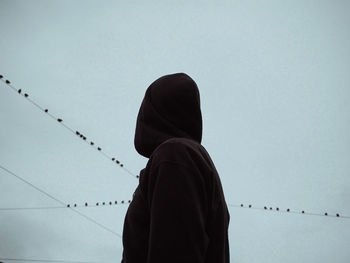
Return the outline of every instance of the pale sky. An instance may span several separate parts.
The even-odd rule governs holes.
[[[254,207],[276,207],[321,214],[325,212],[350,216],[350,73],[350,1],[165,1],[26,1],[0,0],[0,74],[11,81],[14,87],[28,93],[30,98],[101,147],[108,154],[117,158],[135,175],[146,165],[147,159],[137,154],[133,144],[137,113],[148,85],[162,75],[184,71],[197,82],[200,91],[203,120],[203,145],[212,157],[220,176],[228,204],[250,204]],[[125,171],[39,110],[0,81],[0,164],[65,203],[76,204],[130,200],[138,182]],[[67,209],[23,210],[1,210],[1,208],[60,206],[58,203],[0,169],[0,258],[110,262],[121,262],[122,239]],[[350,219],[229,207],[231,216],[229,234],[231,263],[324,262],[345,263],[349,261]],[[78,210],[121,235],[128,204],[119,204],[108,207],[82,207]]]

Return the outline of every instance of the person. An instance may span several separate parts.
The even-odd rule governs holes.
[[[188,262],[195,263],[229,263],[229,252],[228,229],[230,217],[225,200],[221,182],[217,171],[206,149],[201,145],[202,135],[202,119],[199,90],[194,80],[185,73],[176,73],[163,76],[154,81],[147,89],[138,113],[134,141],[135,148],[139,154],[149,159],[145,168],[140,171],[139,182],[125,216],[122,240],[123,244],[122,263],[184,263]]]

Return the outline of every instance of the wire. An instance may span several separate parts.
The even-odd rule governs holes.
[[[22,210],[40,210],[57,209],[63,209],[68,207],[62,206],[54,206],[52,207],[16,207],[4,208],[0,208],[0,211],[5,211]]]
[[[22,96],[33,105],[54,120],[60,123],[62,127],[63,127],[68,130],[72,133],[79,136],[84,141],[88,144],[95,149],[96,149],[106,158],[112,161],[115,163],[130,175],[135,178],[139,179],[139,175],[135,175],[125,167],[123,163],[122,163],[114,157],[112,157],[104,152],[100,146],[95,146],[95,143],[92,141],[87,141],[87,137],[83,134],[80,132],[75,130],[65,123],[62,118],[59,118],[50,113],[48,109],[41,106],[33,100],[30,98],[28,94],[23,92],[22,89],[16,89],[11,83],[8,79],[4,79],[3,75],[0,75],[0,80],[17,93]]]
[[[12,261],[16,261],[33,262],[44,262],[61,263],[97,263],[99,262],[87,261],[75,261],[61,260],[43,259],[30,259],[10,258],[6,258],[0,257],[0,260]]]
[[[109,207],[114,206],[118,204],[124,204],[131,203],[131,200],[126,201],[122,200],[121,202],[116,201],[102,202],[98,202],[91,205],[92,204],[89,205],[86,201],[84,205],[70,204],[65,205],[67,206],[58,206],[30,207],[6,207],[0,208],[0,211],[8,211],[27,210],[44,210],[57,209],[61,209],[73,207],[78,208],[83,208],[102,207]]]
[[[10,208],[0,208],[0,211],[13,210],[23,210],[56,209],[69,208],[73,211],[84,217],[90,221],[98,225],[108,231],[120,237],[121,235],[106,227],[97,222],[78,211],[72,208],[72,206],[77,207],[89,207],[87,201],[84,205],[79,206],[76,204],[72,205],[63,203],[63,202],[44,191],[22,178],[0,165],[0,168],[19,179],[44,194],[63,205],[65,206],[60,207],[44,207]],[[315,213],[307,212],[304,210],[299,209],[298,211],[293,211],[288,208],[283,210],[278,207],[274,208],[270,206],[270,207],[265,206],[263,207],[256,207],[251,205],[245,206],[242,204],[239,205],[235,204],[227,204],[230,206],[236,208],[245,208],[259,210],[266,210],[284,213],[288,213],[301,214],[313,216],[319,216],[336,217],[350,219],[350,216],[345,216],[338,213],[334,215],[330,214],[326,212],[322,214],[320,213]],[[107,204],[111,205],[119,203],[116,201],[109,201],[108,203],[104,202],[100,203],[98,202],[94,205],[90,207],[103,207]],[[128,199],[128,203],[132,202]],[[124,199],[123,201],[120,203],[124,203]]]
[[[27,184],[38,191],[44,194],[50,198],[54,200],[64,206],[65,206],[65,203],[62,201],[56,198],[45,191],[36,186],[24,179],[17,175],[13,172],[9,170],[1,165],[0,164],[0,168],[10,174],[14,176],[23,182]],[[123,237],[118,233],[105,226],[104,225],[89,217],[77,210],[71,207],[69,207],[71,210],[72,211],[91,222],[99,226],[109,232],[121,238]]]
[[[275,208],[271,207],[263,206],[265,207],[254,207],[250,204],[245,206],[242,204],[239,205],[235,204],[227,204],[230,206],[236,208],[256,209],[257,210],[265,210],[283,213],[290,213],[307,215],[314,216],[319,216],[336,217],[341,218],[350,219],[350,216],[344,216],[338,213],[334,214],[329,214],[328,212],[322,213],[324,214],[319,213],[315,213],[307,212],[304,210],[292,211],[290,208],[284,209],[283,210],[278,207]]]

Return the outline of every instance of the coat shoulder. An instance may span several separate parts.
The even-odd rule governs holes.
[[[154,151],[151,156],[150,160],[152,160],[152,163],[160,163],[165,161],[172,162],[182,162],[180,163],[186,162],[186,160],[190,158],[191,147],[183,140],[180,138],[172,138],[167,140],[158,146]]]

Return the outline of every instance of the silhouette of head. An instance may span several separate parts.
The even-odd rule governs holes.
[[[147,89],[138,113],[134,141],[134,146],[138,153],[145,157],[149,158],[154,150],[163,142],[173,137],[185,137],[201,143],[202,135],[202,118],[200,106],[200,96],[198,88],[194,80],[185,73],[177,73],[163,76],[154,81]]]

